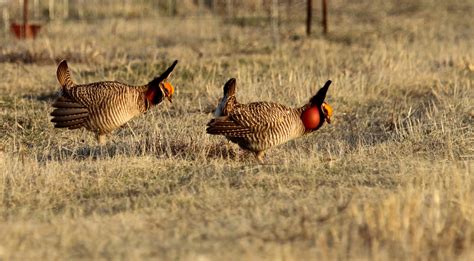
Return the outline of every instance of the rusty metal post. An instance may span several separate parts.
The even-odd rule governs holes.
[[[312,0],[307,0],[307,11],[306,28],[306,32],[308,36],[311,34],[312,15]]]
[[[23,3],[23,20],[22,33],[22,37],[25,38],[27,37],[27,33],[28,15],[28,0],[24,0]]]
[[[326,35],[328,33],[327,18],[327,0],[322,0],[322,19],[323,33]]]
[[[229,17],[233,15],[233,5],[232,0],[227,0],[226,3],[227,16]]]
[[[29,24],[28,21],[29,12],[28,11],[28,0],[23,0],[23,23],[15,23],[13,21],[10,25],[10,28],[12,32],[16,37],[18,39],[35,38],[36,34],[40,31],[41,26],[37,24]],[[21,2],[21,0],[19,0],[19,5]]]

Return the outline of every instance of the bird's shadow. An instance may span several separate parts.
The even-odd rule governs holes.
[[[72,160],[78,161],[93,160],[93,161],[110,159],[119,156],[130,157],[153,156],[160,159],[167,158],[190,160],[210,160],[214,159],[235,160],[246,160],[241,158],[237,151],[239,149],[228,146],[224,142],[212,144],[203,145],[196,142],[189,142],[177,140],[169,142],[157,142],[147,139],[143,140],[130,142],[123,141],[109,142],[105,146],[83,144],[79,145],[65,146],[59,146],[49,150],[42,154],[37,156],[37,162]]]
[[[39,93],[41,94],[33,95],[23,95],[22,98],[28,100],[44,102],[51,103],[55,101],[60,95],[60,91],[54,91],[56,92]]]

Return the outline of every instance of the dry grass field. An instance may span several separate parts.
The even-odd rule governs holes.
[[[36,41],[18,41],[5,31],[0,34],[0,259],[42,259],[47,260],[79,258],[218,260],[251,259],[280,260],[329,259],[474,260],[474,128],[474,59],[473,2],[468,0],[440,1],[337,1],[330,2],[330,34],[323,38],[316,23],[313,37],[306,37],[302,13],[292,21],[282,21],[276,31],[268,19],[255,16],[229,18],[210,14],[171,17],[158,14],[142,16],[111,15],[87,19],[50,20]],[[99,148],[92,134],[83,130],[69,131],[54,129],[50,121],[51,104],[57,94],[56,65],[60,59],[67,59],[75,82],[82,83],[103,80],[117,80],[132,84],[145,84],[175,59],[180,61],[170,82],[177,88],[173,104],[166,102],[110,135],[106,146]],[[238,99],[242,102],[269,100],[293,106],[304,104],[328,79],[334,80],[326,99],[335,110],[333,122],[312,135],[292,141],[269,151],[262,166],[224,138],[206,135],[205,126],[222,93],[222,86],[231,76],[238,79]]]

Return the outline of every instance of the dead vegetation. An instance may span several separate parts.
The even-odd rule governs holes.
[[[469,1],[366,1],[359,4],[334,1],[331,5],[329,37],[305,38],[303,23],[280,24],[276,42],[273,29],[264,21],[253,22],[237,17],[231,19],[214,16],[171,17],[163,16],[136,17],[106,16],[88,23],[73,19],[61,24],[52,21],[36,41],[17,42],[4,32],[0,40],[0,232],[0,259],[124,258],[205,259],[442,259],[472,259],[474,238],[473,119],[473,38],[465,10],[474,8]],[[177,87],[173,104],[163,104],[115,132],[106,147],[98,147],[93,137],[82,130],[69,132],[54,129],[49,121],[50,103],[59,88],[55,78],[56,60],[68,58],[75,82],[118,80],[132,84],[142,84],[174,59],[181,60],[171,81]],[[329,78],[334,82],[328,94],[328,101],[335,109],[333,125],[326,126],[313,135],[293,141],[269,151],[265,165],[261,165],[222,138],[206,136],[205,126],[222,91],[222,86],[230,76],[238,79],[238,98],[243,102],[270,100],[294,106],[302,104]]]

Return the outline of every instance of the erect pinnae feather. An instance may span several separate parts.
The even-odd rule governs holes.
[[[66,89],[71,87],[75,85],[74,84],[70,75],[70,74],[66,60],[62,60],[58,66],[57,71],[57,78],[61,86]]]

